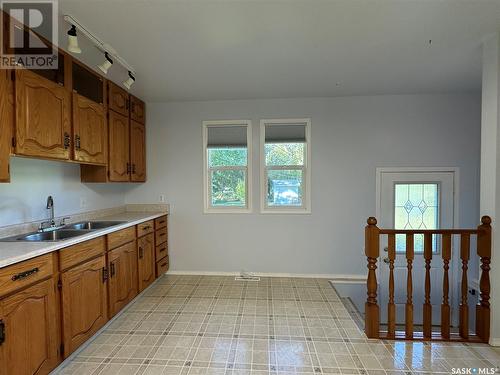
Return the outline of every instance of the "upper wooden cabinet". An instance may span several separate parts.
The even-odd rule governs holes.
[[[129,115],[129,95],[126,90],[123,89],[117,85],[110,81],[108,81],[108,105],[109,109],[128,117]]]
[[[12,71],[8,70],[0,70],[0,182],[10,182],[10,172],[9,165],[14,125],[14,88],[13,81],[11,78]]]
[[[16,82],[15,86],[16,100],[16,130],[15,153],[21,155],[57,159],[69,159],[71,142],[70,101],[70,94],[64,87],[30,71],[21,69],[16,71]]]
[[[130,98],[130,118],[133,120],[138,122],[142,124],[145,124],[145,105],[143,101],[142,101],[136,97],[131,95]]]
[[[74,92],[73,97],[73,118],[74,160],[83,163],[105,165],[107,161],[108,133],[107,121],[104,106]]]
[[[128,117],[119,114],[112,111],[109,111],[109,180],[115,182],[129,181],[130,163],[130,155],[129,142],[130,137],[129,130],[129,121]]]
[[[131,173],[130,177],[131,181],[136,182],[146,182],[146,148],[145,150],[146,143],[145,126],[131,119],[130,128],[130,153]]]
[[[70,269],[61,274],[62,296],[62,303],[64,354],[65,358],[86,341],[107,322],[107,290],[106,285],[107,275],[105,270],[106,264],[104,255],[100,257]]]
[[[58,310],[53,279],[48,279],[0,300],[0,320],[4,334],[4,340],[0,345],[0,375],[17,374],[21,375],[48,374],[59,363],[59,341]]]

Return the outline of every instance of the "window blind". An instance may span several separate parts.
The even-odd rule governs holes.
[[[211,126],[207,128],[208,132],[207,148],[220,148],[229,147],[233,148],[240,147],[247,147],[247,126]]]

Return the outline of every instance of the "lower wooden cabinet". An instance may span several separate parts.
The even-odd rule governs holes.
[[[137,250],[135,241],[116,248],[108,253],[108,259],[109,281],[108,285],[109,291],[109,314],[110,318],[118,312],[138,294],[137,261]]]
[[[107,311],[106,264],[104,255],[89,261],[66,271],[61,274],[62,292],[62,309],[63,327],[64,359],[87,340],[105,324],[108,319]]]
[[[138,278],[139,292],[140,292],[149,286],[155,279],[156,272],[155,267],[155,256],[154,239],[154,235],[155,234],[151,233],[142,237],[137,240],[138,256]]]
[[[0,339],[0,375],[15,375],[47,374],[59,364],[59,335],[57,305],[55,294],[55,287],[53,279],[49,279],[17,292],[9,297],[0,299],[0,330],[4,332],[3,339]]]

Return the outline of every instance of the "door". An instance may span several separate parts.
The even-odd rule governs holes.
[[[64,358],[68,356],[82,344],[86,341],[107,322],[107,293],[104,274],[105,264],[105,257],[100,257],[68,270],[61,274],[62,292],[63,329],[64,349]]]
[[[133,120],[138,122],[142,124],[145,124],[145,106],[144,102],[137,98],[133,96],[130,96],[130,118]]]
[[[84,163],[105,165],[107,160],[107,123],[103,104],[97,103],[78,94],[73,93],[73,123],[74,145],[74,160]]]
[[[108,104],[109,108],[117,113],[121,114],[127,117],[129,116],[129,97],[128,92],[123,89],[117,85],[110,81],[108,81]]]
[[[151,284],[155,279],[155,262],[154,255],[155,257],[154,240],[154,234],[152,233],[138,239],[137,243],[138,251],[138,268],[139,288],[139,292],[141,292]]]
[[[130,145],[131,167],[131,181],[138,182],[146,182],[146,161],[145,138],[145,126],[132,120],[131,119],[130,130]]]
[[[14,125],[14,91],[13,82],[11,78],[11,70],[0,70],[0,182],[9,182],[10,178],[9,167],[9,160],[11,151],[12,137]]]
[[[53,280],[49,279],[16,293],[9,297],[0,300],[0,321],[3,325],[4,339],[0,344],[0,375],[6,375],[14,374],[19,375],[46,374],[56,367],[59,361],[58,352],[59,342],[55,288]]]
[[[15,89],[16,93],[16,142],[15,153],[19,155],[68,160],[70,156],[70,135],[71,131],[70,114],[70,94],[65,87],[49,80],[31,71],[19,69],[16,73]]]
[[[380,208],[378,228],[412,229],[429,229],[454,228],[454,172],[380,172]],[[407,301],[407,262],[405,254],[406,239],[404,235],[396,235],[396,258],[394,264],[394,275],[396,315],[396,324],[405,324],[405,305]],[[422,324],[423,317],[425,265],[423,254],[423,235],[414,235],[414,255],[412,275],[413,279],[413,314],[414,324],[418,325]],[[433,256],[430,273],[431,277],[431,288],[432,322],[436,325],[440,324],[440,311],[442,299],[443,265],[439,238],[433,236]],[[387,323],[387,309],[389,285],[389,265],[387,255],[387,236],[382,236],[385,243],[382,247],[381,260],[379,267],[381,322]],[[450,296],[453,288],[450,282]],[[451,268],[450,275],[454,272]]]
[[[109,180],[115,182],[122,182],[129,181],[130,160],[129,139],[129,118],[109,110]]]
[[[111,318],[124,307],[138,294],[137,263],[137,253],[136,242],[134,241],[117,248],[108,253],[109,285],[109,314]]]

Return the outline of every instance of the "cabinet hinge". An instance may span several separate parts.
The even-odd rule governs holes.
[[[60,354],[63,355],[64,353],[64,345],[62,342],[59,349],[60,350]]]
[[[108,280],[109,276],[108,269],[105,267],[103,267],[102,274],[103,283],[104,283]]]
[[[2,319],[1,321],[0,319],[0,345],[2,345],[5,341],[5,324]]]
[[[57,287],[60,291],[62,288],[62,282],[59,278],[57,285]]]
[[[11,70],[11,72],[10,76],[12,81],[15,81],[15,71],[13,70]]]
[[[16,147],[16,138],[14,137],[13,136],[11,140],[12,146],[12,147]]]

